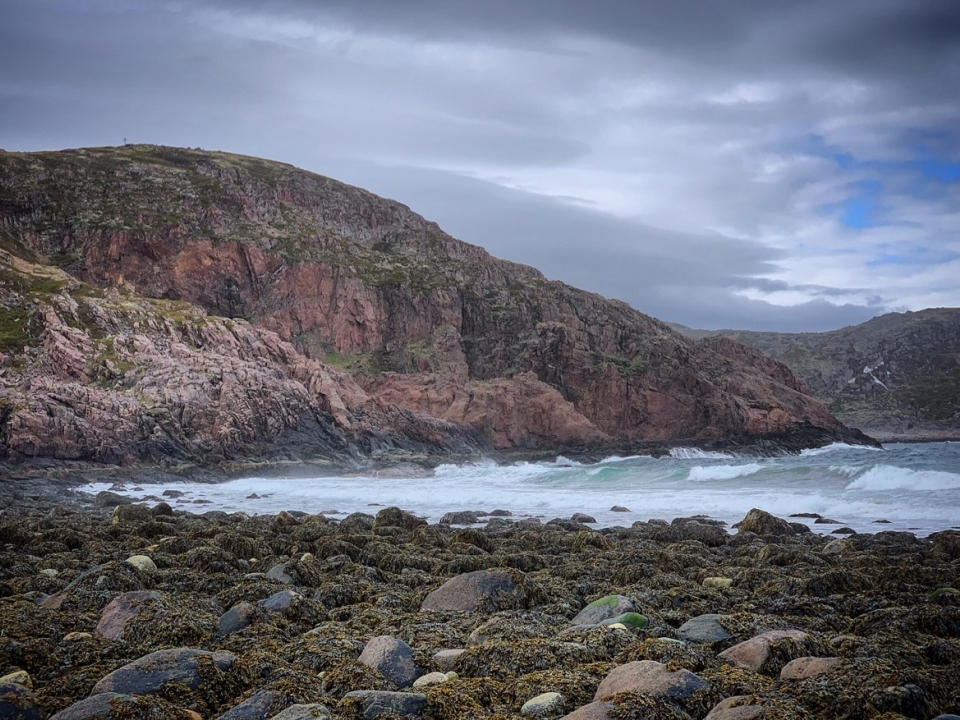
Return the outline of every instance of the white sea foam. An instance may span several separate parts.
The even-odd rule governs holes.
[[[818,448],[811,448],[802,450],[800,454],[803,457],[811,457],[833,452],[846,451],[882,451],[882,448],[863,445],[851,445],[846,443],[839,442]]]
[[[869,469],[848,485],[846,490],[877,491],[906,490],[915,491],[935,491],[960,489],[960,475],[944,471],[930,470],[914,470],[887,465],[878,465]]]
[[[670,450],[670,457],[675,459],[684,460],[717,460],[734,459],[733,455],[725,453],[713,451],[707,451],[697,448],[689,448],[677,447]]]
[[[728,480],[755,474],[759,472],[763,469],[762,465],[754,463],[743,465],[726,465],[704,466],[695,466],[689,469],[687,479],[691,481],[698,482],[717,481]]]

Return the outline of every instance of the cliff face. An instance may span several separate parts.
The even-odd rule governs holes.
[[[265,422],[252,436],[266,448],[287,432],[315,433],[299,419],[317,408],[334,417],[334,434],[353,425],[336,416],[337,402],[316,389],[335,387],[345,409],[380,407],[368,430],[405,407],[409,419],[428,415],[475,430],[487,442],[499,448],[572,448],[660,440],[743,443],[803,437],[803,443],[855,437],[808,395],[785,366],[737,344],[700,345],[625,305],[548,280],[531,268],[491,258],[483,249],[455,240],[401,204],[286,165],[226,154],[153,147],[132,146],[34,154],[0,153],[0,220],[10,247],[21,247],[39,271],[109,294],[98,305],[108,316],[111,297],[140,304],[159,319],[171,308],[200,320],[206,335],[157,319],[142,352],[153,358],[181,357],[183,347],[204,357],[228,347],[240,364],[260,357],[272,370],[305,389],[276,386],[277,404],[252,406],[250,423]],[[44,330],[28,343],[38,362],[52,361],[51,323],[70,326],[57,291],[43,301]],[[112,316],[110,327],[93,331],[122,349],[139,333],[126,316]],[[198,414],[193,428],[226,454],[236,452],[209,414]],[[98,347],[71,335],[66,342],[85,364]],[[20,412],[7,400],[7,446]],[[100,381],[90,374],[70,376],[86,389]],[[158,395],[166,392],[162,373],[148,382]],[[7,376],[34,377],[32,369],[22,364]],[[6,306],[21,303],[4,287]],[[44,452],[41,432],[31,452]],[[150,394],[137,396],[141,404],[155,402]],[[408,432],[394,422],[391,433]],[[290,392],[293,403],[278,400]]]

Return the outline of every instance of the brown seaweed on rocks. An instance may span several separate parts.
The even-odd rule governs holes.
[[[0,675],[25,670],[33,683],[32,700],[45,718],[84,699],[107,674],[155,651],[183,647],[231,653],[237,661],[215,684],[193,688],[170,682],[159,695],[139,696],[116,711],[146,718],[194,710],[211,719],[260,692],[270,692],[270,714],[293,704],[323,703],[338,720],[353,706],[339,702],[353,690],[396,690],[386,679],[357,660],[366,641],[383,634],[408,642],[420,672],[450,671],[433,658],[437,651],[463,649],[446,680],[418,691],[427,697],[419,716],[431,720],[516,718],[523,703],[542,692],[560,692],[567,713],[589,703],[600,681],[616,666],[647,659],[696,673],[711,689],[681,701],[625,693],[607,707],[607,718],[702,718],[720,700],[763,708],[763,717],[789,720],[903,718],[925,720],[960,708],[960,558],[954,532],[922,540],[905,533],[884,532],[841,540],[814,534],[717,536],[705,518],[597,531],[565,520],[529,528],[505,522],[489,530],[430,525],[391,509],[378,518],[360,513],[340,521],[291,511],[282,517],[219,513],[148,514],[113,524],[111,507],[8,503],[0,516]],[[506,572],[513,589],[467,610],[421,609],[427,595],[463,572]],[[569,624],[588,603],[609,595],[626,595],[650,623],[641,630]],[[771,630],[802,630],[804,641],[774,642],[761,673],[733,666],[718,656],[722,651]],[[117,641],[94,634],[106,605],[128,591],[153,591],[160,596],[129,621]],[[676,629],[701,614],[715,614],[730,638],[702,645],[679,642]],[[804,680],[780,679],[780,668],[798,655],[840,659],[830,672]],[[254,608],[249,625],[221,635],[218,618],[240,602]],[[149,556],[157,570],[143,571],[126,562],[131,555]]]

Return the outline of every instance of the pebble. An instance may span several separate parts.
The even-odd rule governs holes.
[[[420,688],[443,683],[449,680],[448,674],[443,672],[430,672],[418,678],[413,683],[412,688]]]

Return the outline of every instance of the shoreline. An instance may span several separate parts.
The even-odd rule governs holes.
[[[595,530],[569,517],[544,523],[497,518],[481,529],[426,523],[395,506],[335,519],[294,511],[255,517],[219,512],[195,515],[161,504],[79,508],[46,501],[0,514],[0,596],[0,668],[28,684],[0,683],[0,689],[44,718],[112,690],[111,703],[129,705],[135,717],[188,719],[187,709],[211,720],[245,703],[250,717],[267,718],[299,703],[334,720],[370,718],[368,701],[414,703],[400,715],[441,720],[517,718],[523,705],[547,693],[559,693],[559,705],[542,717],[559,718],[597,701],[601,719],[641,710],[651,717],[698,719],[725,702],[753,706],[786,720],[873,716],[928,718],[960,708],[960,570],[960,533],[948,530],[922,540],[900,531],[840,538],[801,532],[785,519],[752,509],[735,535],[702,517]],[[629,674],[638,664],[677,691],[661,692],[638,684],[625,694],[604,690],[615,676]],[[223,660],[199,673],[190,660],[199,653]],[[817,658],[815,675],[790,676],[811,657]],[[164,682],[175,669],[197,683]],[[391,662],[377,662],[372,647],[384,647]],[[494,585],[470,585],[479,576]],[[440,591],[460,582],[456,593]]]

